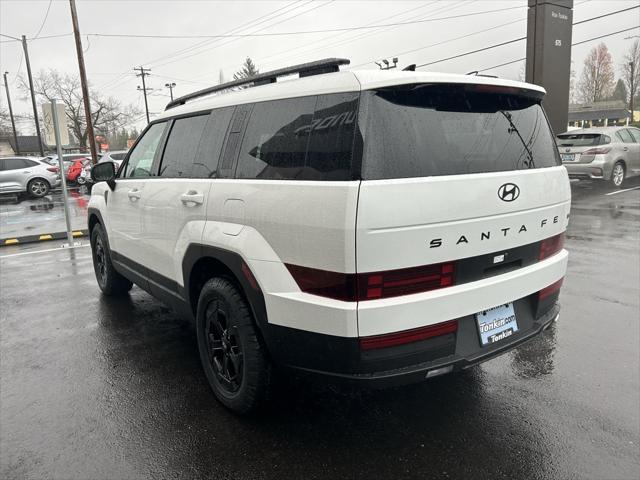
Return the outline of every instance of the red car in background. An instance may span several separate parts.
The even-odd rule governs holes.
[[[84,169],[90,162],[90,158],[83,158],[75,161],[73,163],[67,170],[67,180],[72,182],[76,182],[78,177],[79,177]]]

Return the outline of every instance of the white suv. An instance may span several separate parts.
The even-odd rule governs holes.
[[[345,60],[330,59],[259,75],[251,80],[252,88],[228,90],[244,82],[238,81],[176,99],[141,135],[116,175],[111,164],[97,164],[93,170],[95,184],[89,207],[89,223],[96,277],[106,295],[126,294],[134,283],[195,321],[200,355],[206,376],[220,402],[239,413],[255,409],[266,396],[272,365],[286,366],[360,384],[378,386],[414,382],[467,367],[507,351],[546,329],[558,317],[557,299],[568,261],[563,242],[570,210],[570,186],[540,101],[545,91],[538,86],[494,78],[401,71],[338,71]],[[276,82],[279,75],[299,74],[298,80]]]

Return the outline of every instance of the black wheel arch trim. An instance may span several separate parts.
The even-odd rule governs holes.
[[[242,294],[246,299],[261,335],[265,336],[268,324],[265,299],[263,293],[257,284],[250,268],[240,254],[229,250],[202,244],[191,243],[187,248],[184,255],[182,265],[185,299],[188,303],[195,319],[195,305],[197,305],[197,298],[194,305],[191,298],[192,284],[191,274],[196,263],[204,259],[211,259],[220,263],[230,271],[235,278],[231,279],[238,283]],[[247,274],[242,270],[247,269]],[[248,278],[249,274],[254,278]]]

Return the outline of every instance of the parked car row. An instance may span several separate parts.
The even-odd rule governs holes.
[[[627,178],[640,175],[640,129],[633,127],[601,127],[573,130],[557,135],[557,143],[562,162],[567,169],[570,178],[577,179],[587,179],[609,181],[615,188],[621,188]]]
[[[48,194],[51,189],[58,187],[61,183],[61,179],[58,156],[57,154],[52,154],[42,158],[36,157],[16,156],[0,158],[0,193],[8,193],[15,194],[26,193],[34,197],[42,197]],[[92,165],[90,156],[86,154],[63,154],[63,169],[67,182],[74,183],[78,185],[86,185],[90,190],[92,185],[91,174]],[[127,152],[123,151],[114,151],[100,154],[99,162],[113,162],[116,169],[118,169]]]

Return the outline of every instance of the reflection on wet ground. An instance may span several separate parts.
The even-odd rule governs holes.
[[[32,198],[24,196],[0,196],[0,238],[15,237],[65,231],[66,229],[62,192],[57,190],[42,198]],[[87,217],[87,210],[89,198],[85,189],[71,188],[68,193],[69,208],[72,230],[86,229]]]
[[[441,377],[420,385],[381,391],[367,391],[330,387],[309,379],[280,374],[268,409],[260,416],[238,419],[216,404],[200,368],[193,327],[137,288],[125,299],[109,299],[97,293],[89,248],[9,257],[0,260],[0,472],[1,478],[334,478],[482,478],[637,478],[640,470],[640,327],[640,254],[640,190],[606,197],[609,190],[574,184],[574,204],[568,232],[569,268],[561,295],[562,309],[559,322],[534,340],[505,355],[462,373]],[[24,247],[6,248],[0,255],[30,251]]]

